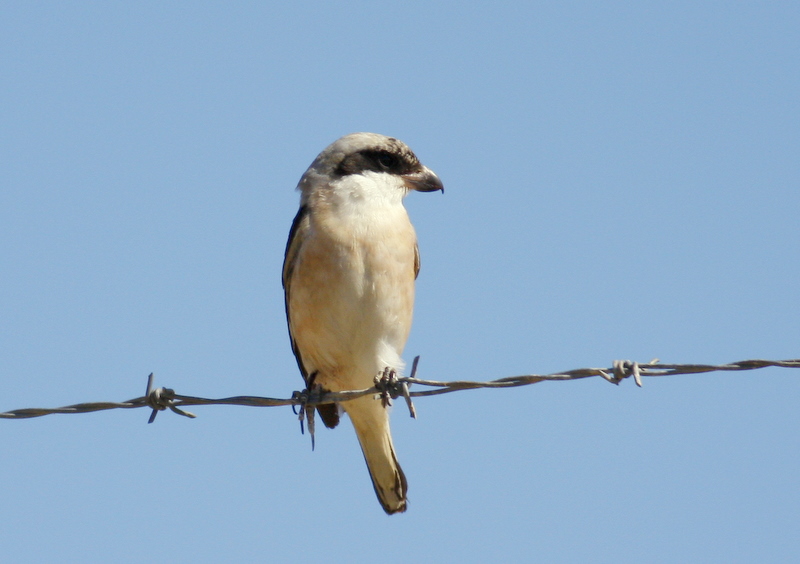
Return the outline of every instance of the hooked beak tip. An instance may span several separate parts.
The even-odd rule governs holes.
[[[405,183],[409,189],[421,192],[429,192],[440,191],[444,194],[444,188],[443,184],[437,175],[431,170],[424,166],[420,171],[404,175]]]

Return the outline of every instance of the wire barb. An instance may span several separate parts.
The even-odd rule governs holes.
[[[625,360],[617,360],[613,362],[613,373],[614,375],[611,381],[617,384],[626,378],[632,375],[637,386],[641,388],[642,386],[640,365],[636,362]]]
[[[149,374],[146,392],[145,396],[148,406],[152,407],[152,411],[147,424],[153,423],[159,411],[164,410],[168,408],[178,414],[190,418],[196,418],[196,415],[178,408],[174,404],[174,400],[176,396],[174,390],[167,388],[153,388],[154,382],[154,373]]]
[[[416,410],[411,398],[409,390],[411,384],[407,381],[402,381],[401,385],[402,393],[406,401],[411,418],[416,419]],[[418,354],[413,360],[410,378],[415,380],[420,357]]]

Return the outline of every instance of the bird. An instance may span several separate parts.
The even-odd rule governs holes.
[[[411,328],[416,279],[421,265],[416,235],[402,200],[410,192],[445,192],[440,178],[420,161],[407,145],[394,137],[362,132],[342,136],[322,151],[299,180],[300,206],[293,222],[286,247],[282,276],[290,343],[307,389],[334,392],[372,388],[376,375],[388,369],[401,375],[404,363],[401,357]],[[337,427],[342,411],[347,414],[354,427],[379,503],[387,514],[403,513],[407,507],[407,481],[397,459],[390,431],[388,410],[381,399],[370,395],[339,403],[318,405],[317,412],[327,428]]]

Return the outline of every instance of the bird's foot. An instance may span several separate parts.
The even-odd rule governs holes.
[[[403,396],[409,409],[410,416],[416,419],[416,410],[413,404],[409,390],[410,383],[407,378],[398,378],[396,370],[386,366],[374,379],[374,386],[379,392],[375,397],[381,399],[384,407],[392,406],[391,400]],[[419,360],[419,356],[414,358],[410,379],[414,379],[416,375]]]
[[[312,383],[309,387],[300,392],[296,391],[292,394],[293,399],[297,400],[297,406],[300,410],[295,410],[295,405],[292,406],[293,412],[298,415],[301,429],[301,434],[304,434],[304,422],[307,422],[313,450],[315,446],[315,407],[319,400],[323,392],[322,388],[318,384]]]
[[[392,406],[392,399],[396,398],[402,393],[398,391],[398,386],[399,382],[396,370],[387,366],[374,377],[374,385],[380,393],[376,394],[376,399],[380,398],[384,407]]]

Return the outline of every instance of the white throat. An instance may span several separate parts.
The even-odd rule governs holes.
[[[408,191],[401,178],[395,175],[368,171],[362,174],[348,175],[332,184],[333,189],[330,194],[330,202],[341,214],[356,211],[362,213],[368,208],[389,208],[402,205],[402,201]]]

